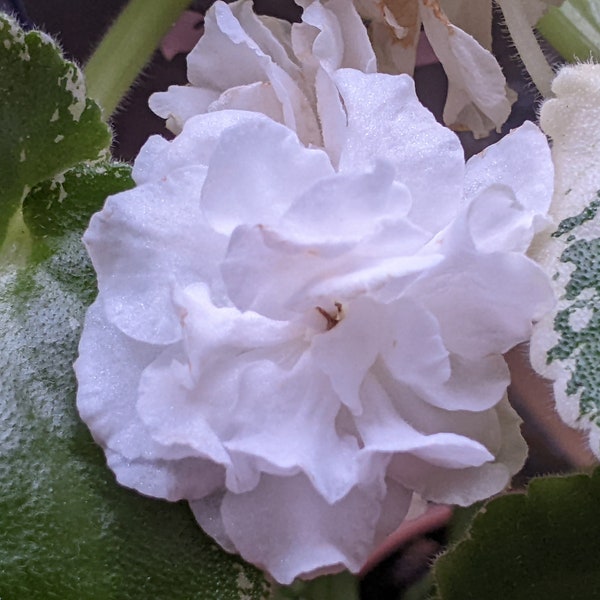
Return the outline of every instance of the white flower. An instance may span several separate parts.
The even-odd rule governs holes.
[[[205,34],[187,57],[189,86],[171,86],[168,91],[152,94],[149,107],[158,115],[167,119],[167,126],[177,134],[188,118],[205,112],[226,109],[259,111],[294,130],[305,144],[322,146],[324,142],[321,130],[324,121],[331,122],[330,127],[335,127],[341,116],[341,109],[329,74],[339,68],[352,68],[371,73],[376,69],[375,56],[369,42],[366,30],[359,16],[347,0],[324,0],[305,7],[301,23],[291,25],[285,21],[254,14],[251,0],[239,0],[233,3],[216,2],[205,15]]]
[[[412,74],[415,66],[417,50],[422,27],[448,78],[448,92],[443,117],[446,124],[457,130],[470,129],[476,137],[484,137],[493,129],[499,130],[509,116],[511,104],[516,96],[507,86],[501,68],[492,54],[492,0],[353,0],[359,12],[369,23],[369,32],[377,58],[378,71],[388,73],[405,73]],[[523,0],[524,7],[532,26],[538,20],[547,4],[558,4],[560,0]]]
[[[79,384],[78,407],[120,482],[150,496],[188,500],[198,521],[223,547],[268,570],[280,583],[346,567],[357,572],[377,542],[401,524],[414,492],[429,501],[468,504],[504,489],[526,455],[517,417],[504,399],[509,374],[501,354],[529,336],[532,322],[548,307],[550,292],[545,275],[524,253],[546,210],[551,192],[552,169],[545,137],[529,123],[465,166],[459,141],[417,102],[411,78],[344,70],[330,74],[347,110],[346,126],[339,133],[339,166],[321,149],[307,148],[290,129],[254,112],[218,111],[190,118],[172,143],[154,136],[144,146],[133,169],[137,188],[109,198],[103,210],[94,217],[84,238],[98,275],[99,297],[88,312],[76,368]]]

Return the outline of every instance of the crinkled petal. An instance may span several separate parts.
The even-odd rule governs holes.
[[[317,336],[313,340],[311,350],[314,359],[320,370],[328,376],[332,386],[341,401],[355,414],[360,414],[362,410],[359,394],[360,387],[366,375],[373,365],[380,351],[381,338],[386,337],[387,324],[381,318],[381,313],[377,304],[368,298],[358,298],[344,309],[341,320],[329,331]]]
[[[189,503],[195,518],[203,531],[215,539],[219,545],[227,551],[232,553],[236,553],[236,548],[225,530],[225,526],[221,514],[221,505],[226,491],[224,488],[206,497],[196,497],[191,499]]]
[[[437,241],[437,250],[444,253],[445,259],[412,285],[409,294],[420,302],[437,316],[446,345],[449,351],[474,359],[490,354],[503,353],[531,336],[532,322],[537,319],[553,305],[552,293],[547,277],[539,266],[522,254],[514,253],[479,253],[475,251],[471,235],[468,230],[468,211],[461,215]]]
[[[447,381],[451,374],[449,356],[444,344],[439,326],[435,317],[417,303],[406,298],[401,298],[387,306],[386,317],[388,334],[382,341],[380,354],[384,363],[394,378],[416,387],[423,387],[431,383],[440,385]]]
[[[322,2],[311,0],[302,0],[297,3],[304,7],[302,18],[303,24],[319,29],[319,33],[313,36],[312,53],[326,70],[331,71],[341,68],[354,68],[367,73],[376,72],[376,59],[365,28],[359,15],[353,6],[345,0],[326,0]],[[302,59],[304,55],[298,52],[298,56]],[[302,26],[296,26],[295,29],[302,29]]]
[[[284,116],[281,103],[270,83],[261,81],[246,85],[229,88],[216,99],[204,110],[197,112],[217,111],[230,109],[252,111],[256,111],[259,107],[261,113],[278,122],[284,123]]]
[[[206,404],[212,405],[214,401],[214,391],[208,388],[204,394],[196,393],[190,367],[168,356],[160,357],[146,368],[140,378],[136,405],[139,417],[154,440],[166,447],[186,448],[189,455],[209,460],[217,464],[228,466],[230,461],[217,432],[211,426],[206,417]],[[206,402],[203,397],[213,392],[212,402]],[[165,402],[165,398],[170,398],[170,402]]]
[[[221,517],[227,534],[243,558],[267,570],[280,583],[289,584],[298,576],[314,576],[322,572],[335,572],[346,568],[358,573],[372,548],[375,528],[380,516],[380,503],[385,494],[385,484],[381,481],[355,487],[348,495],[333,505],[328,504],[314,489],[304,475],[299,474],[292,477],[263,476],[257,488],[244,494],[226,493],[221,508]],[[195,513],[202,508],[194,506]]]
[[[490,355],[475,359],[469,359],[456,355],[450,355],[450,370],[451,374],[448,380],[440,385],[433,377],[430,381],[422,380],[417,384],[412,384],[413,389],[419,392],[422,398],[432,404],[450,411],[456,410],[483,411],[495,406],[503,395],[510,382],[510,375],[504,359],[499,355]]]
[[[185,458],[170,461],[143,457],[129,460],[108,448],[106,452],[107,463],[121,485],[134,489],[145,495],[164,499],[170,501],[176,501],[193,498],[200,498],[212,494],[216,490],[222,488],[224,480],[224,470],[222,466],[209,460],[194,458]]]
[[[495,454],[495,460],[479,466],[449,471],[409,454],[397,455],[391,461],[389,471],[390,476],[395,478],[405,486],[415,491],[429,501],[467,506],[479,500],[485,499],[504,490],[509,484],[512,476],[523,466],[527,453],[527,445],[520,434],[519,427],[521,421],[506,399],[490,412],[495,412],[496,426],[501,429],[500,437],[502,444]]]
[[[233,361],[243,353],[253,350],[267,349],[273,352],[277,352],[277,347],[301,339],[305,329],[294,322],[272,320],[260,314],[250,311],[240,312],[237,308],[226,306],[216,306],[210,296],[210,291],[205,284],[197,283],[189,286],[177,294],[176,303],[179,308],[184,332],[184,345],[189,362],[191,375],[197,380],[205,373],[209,372],[217,362]]]
[[[309,99],[292,78],[275,64],[270,64],[267,70],[269,81],[275,94],[281,103],[282,123],[296,132],[301,141],[309,147],[322,145],[321,138],[317,116]],[[263,112],[262,104],[257,104],[253,110]]]
[[[229,234],[239,225],[250,223],[269,225],[278,219],[289,207],[293,199],[312,186],[315,180],[333,174],[333,169],[327,155],[319,149],[307,149],[299,141],[294,132],[260,115],[255,115],[253,120],[224,132],[211,157],[208,175],[201,192],[203,212],[210,224],[220,233]]]
[[[367,261],[356,266],[354,270],[347,268],[340,275],[324,281],[314,281],[300,289],[297,294],[290,297],[289,304],[302,309],[312,305],[321,303],[332,297],[351,300],[364,294],[373,296],[383,301],[391,296],[396,297],[409,287],[411,282],[420,278],[423,273],[431,269],[440,262],[441,256],[431,254],[422,256],[390,258]]]
[[[290,75],[296,77],[300,72],[295,60],[290,57],[291,51],[289,43],[283,41],[284,33],[289,34],[290,30],[289,24],[279,19],[270,18],[255,14],[253,3],[246,0],[242,0],[219,7],[224,13],[229,10],[237,19],[246,34],[264,55],[271,57],[272,61]],[[200,50],[197,54],[203,54]],[[273,22],[277,22],[276,27]]]
[[[230,5],[220,1],[216,2],[207,13],[205,17],[205,32],[198,43],[188,56],[188,79],[193,86],[217,90],[221,90],[264,80],[264,65],[272,60],[267,54],[275,52],[279,61],[286,61],[291,64],[284,48],[279,45],[276,39],[252,11],[251,4],[243,0]],[[264,50],[261,45],[266,46]]]
[[[177,341],[182,336],[179,318],[174,308],[172,295],[175,288],[185,286],[194,281],[211,281],[218,277],[216,266],[224,253],[227,240],[214,232],[208,227],[200,211],[199,188],[205,176],[205,167],[190,167],[174,171],[162,181],[150,183],[108,198],[103,210],[93,216],[84,240],[98,276],[99,287],[103,292],[105,308],[108,319],[126,334],[140,341],[156,344],[165,344]]]
[[[174,500],[201,496],[221,487],[225,476],[225,469],[210,461],[191,458],[185,448],[164,446],[152,438],[135,410],[135,400],[140,377],[146,365],[155,359],[161,348],[137,342],[125,336],[106,320],[101,296],[90,308],[86,316],[84,335],[81,339],[78,358],[74,366],[79,382],[77,405],[80,414],[92,431],[97,442],[104,447],[109,465],[122,485],[133,488],[147,495]]]
[[[292,29],[292,41],[294,52],[301,62],[304,74],[313,80],[317,70],[320,66],[327,71],[331,72],[341,67],[344,54],[344,44],[342,30],[339,21],[334,14],[320,2],[305,2],[301,23],[294,25]]]
[[[281,116],[277,120],[294,130],[306,144],[319,144],[321,139],[315,114],[305,93],[299,86],[301,79],[298,65],[291,59],[286,48],[266,25],[264,20],[254,13],[250,2],[242,0],[229,5],[218,2],[207,13],[205,28],[217,37],[213,39],[205,34],[188,58],[188,77],[192,84],[222,90],[227,95],[229,89],[262,82],[272,89],[272,94],[280,102],[280,110],[275,112],[272,96],[265,106],[262,102],[264,93],[253,97],[245,96],[245,109],[265,113],[272,117],[278,112]],[[229,103],[231,99],[221,97],[221,101],[211,105],[210,110],[218,110]],[[214,24],[220,28],[227,41],[213,32]]]
[[[372,172],[358,174],[336,175],[321,181],[298,197],[284,214],[276,229],[291,240],[307,243],[318,243],[325,239],[355,244],[377,229],[381,223],[400,220],[405,216],[411,205],[410,195],[406,189],[393,186],[394,170],[390,163],[377,162]]]
[[[496,60],[490,52],[478,44],[474,38],[449,22],[447,18],[435,2],[421,2],[420,8],[423,25],[431,46],[442,64],[448,77],[448,93],[444,113],[444,122],[457,129],[470,129],[476,137],[484,137],[493,128],[499,129],[509,116],[511,103],[507,98],[505,78]]]
[[[159,182],[177,168],[189,166],[207,166],[211,156],[223,132],[227,129],[246,122],[255,120],[258,116],[246,111],[227,110],[216,113],[195,116],[185,123],[185,135],[179,135],[170,142],[159,136],[151,136],[141,149],[135,162],[133,170],[133,177],[137,185],[152,182]]]
[[[367,292],[387,298],[390,294],[397,295],[423,272],[442,261],[441,255],[431,254],[420,256],[402,255],[402,244],[409,248],[423,241],[421,232],[408,226],[393,228],[397,234],[406,234],[406,240],[399,235],[400,252],[398,257],[381,256],[375,243],[372,248],[365,241],[364,258],[352,252],[355,243],[343,241],[328,241],[312,244],[293,241],[280,236],[278,232],[264,227],[240,227],[233,234],[226,258],[222,264],[222,274],[231,300],[242,310],[254,310],[275,319],[289,319],[301,312],[313,310],[318,306],[349,300]],[[383,248],[390,247],[384,240]]]
[[[535,215],[525,209],[518,201],[512,189],[505,186],[496,184],[485,189],[471,203],[469,210],[469,225],[474,244],[479,251],[487,253],[502,251],[525,252],[529,246],[534,234]]]
[[[93,432],[95,439],[104,447],[110,447],[129,458],[134,458],[147,453],[151,458],[160,457],[165,449],[154,443],[137,418],[134,401],[140,376],[146,366],[161,352],[162,348],[138,342],[125,336],[115,327],[105,317],[102,294],[88,310],[79,347],[79,357],[73,366],[79,382],[77,401],[78,412]],[[105,352],[104,348],[111,348],[112,352]]]
[[[342,142],[344,138],[347,124],[347,117],[339,91],[331,75],[320,68],[316,75],[315,82],[316,102],[321,126],[322,142],[330,157],[333,166],[337,170],[339,166],[340,154],[342,150]]]
[[[190,86],[171,85],[166,92],[157,92],[152,94],[148,101],[150,109],[157,115],[165,119],[167,128],[175,134],[181,133],[184,123],[193,116],[207,112],[210,105],[219,98],[219,92],[215,90]]]
[[[334,503],[347,494],[357,482],[360,463],[358,459],[359,446],[352,436],[338,436],[334,423],[341,404],[326,378],[304,358],[290,370],[284,369],[268,360],[256,361],[245,370],[241,378],[239,396],[232,416],[235,432],[224,444],[232,456],[258,477],[261,472],[284,476],[303,472],[323,499],[329,503]],[[227,474],[227,488],[238,493],[253,488],[253,478],[245,479],[245,470],[230,469]]]
[[[396,2],[392,1],[376,2],[372,0],[353,0],[361,16],[369,21],[369,33],[377,58],[378,72],[394,74],[401,73],[412,75],[415,66],[417,49],[421,28],[421,19],[418,7],[418,0],[410,0],[406,2]]]
[[[361,390],[364,408],[363,414],[356,417],[356,425],[365,445],[365,450],[395,454],[409,454],[416,457],[430,465],[434,465],[439,468],[452,470],[479,466],[495,458],[485,446],[469,437],[450,432],[425,434],[420,432],[403,419],[394,406],[387,393],[374,376],[370,375],[365,381]]]
[[[508,134],[498,142],[472,158],[467,163],[465,177],[465,196],[469,201],[489,187],[500,184],[512,190],[518,202],[529,215],[532,221],[535,217],[542,220],[547,213],[552,197],[554,173],[549,147],[545,136],[537,126],[530,122],[526,122],[522,126]],[[538,230],[532,227],[534,233]]]
[[[349,247],[348,243],[328,244],[320,244],[317,249],[307,245],[297,245],[283,239],[274,232],[264,227],[240,227],[233,232],[229,249],[221,268],[229,297],[240,310],[252,310],[274,319],[287,319],[295,317],[294,307],[290,305],[290,298],[322,272],[329,258],[345,253]]]
[[[205,21],[205,33],[188,57],[188,77],[192,85],[193,93],[186,87],[174,86],[166,92],[153,95],[149,105],[160,116],[169,118],[167,125],[178,134],[184,123],[195,114],[227,108],[234,108],[264,113],[296,131],[305,144],[319,144],[321,139],[316,116],[309,100],[300,86],[302,79],[298,66],[289,54],[289,50],[268,26],[268,21],[254,14],[250,1],[242,0],[229,4],[217,1],[207,13]]]
[[[446,128],[438,124],[433,116],[421,105],[416,96],[413,81],[407,76],[390,76],[382,74],[367,75],[353,70],[343,69],[335,73],[334,77],[346,108],[348,122],[344,139],[340,141],[340,171],[345,172],[364,168],[381,158],[391,161],[396,170],[396,179],[406,185],[411,194],[413,201],[410,217],[415,224],[431,231],[436,231],[448,223],[455,213],[462,194],[464,167],[463,152],[457,137]]]
[[[380,355],[392,377],[410,386],[423,400],[441,408],[452,411],[460,410],[481,411],[492,407],[501,399],[509,382],[508,368],[500,355],[493,355],[468,360],[456,355],[450,355],[446,349],[439,324],[433,315],[411,300],[404,298],[388,305],[386,319],[386,335],[380,336]]]

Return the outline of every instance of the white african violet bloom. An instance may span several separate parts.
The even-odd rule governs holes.
[[[358,14],[347,0],[329,0],[306,2],[302,22],[292,25],[280,19],[255,15],[252,0],[239,0],[231,4],[216,2],[206,14],[204,34],[187,58],[189,86],[171,86],[168,91],[152,94],[149,105],[155,113],[167,119],[167,127],[178,134],[187,118],[205,112],[226,109],[250,110],[260,112],[294,130],[305,144],[322,146],[328,133],[322,129],[336,128],[343,114],[329,73],[341,68],[354,68],[368,73],[376,71],[376,61],[364,26]]]
[[[378,71],[388,73],[413,73],[416,61],[417,48],[422,27],[448,78],[448,93],[443,115],[445,123],[457,130],[470,129],[476,137],[483,137],[493,129],[499,130],[509,116],[511,105],[515,96],[507,86],[501,68],[492,54],[492,0],[353,0],[359,12],[369,23],[369,32],[377,58]],[[558,4],[561,0],[521,0],[526,15],[531,25],[535,24],[548,4]]]
[[[411,78],[343,69],[331,74],[347,112],[346,126],[338,131],[339,167],[322,149],[306,148],[291,130],[253,111],[218,111],[190,118],[172,143],[153,136],[143,148],[133,169],[137,188],[112,197],[93,219],[84,238],[98,275],[99,297],[87,314],[76,370],[79,383],[78,408],[120,482],[143,493],[172,500],[187,498],[199,524],[224,547],[270,572],[280,583],[346,567],[357,572],[377,543],[401,523],[415,493],[427,500],[465,505],[501,491],[522,464],[526,453],[517,418],[504,397],[509,377],[502,353],[529,336],[532,323],[550,304],[549,283],[540,268],[524,254],[547,209],[551,193],[552,169],[545,137],[529,123],[465,165],[459,140],[418,103]]]

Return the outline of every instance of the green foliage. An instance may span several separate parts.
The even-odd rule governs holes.
[[[544,600],[552,599],[573,600],[600,598],[600,521],[597,517],[600,500],[600,468],[591,475],[581,474],[565,477],[546,477],[531,481],[526,493],[509,494],[489,501],[474,519],[466,538],[437,560],[434,570],[437,592],[436,600]]]
[[[110,137],[97,106],[86,99],[78,69],[61,58],[54,44],[38,33],[24,35],[9,19],[0,16],[0,86],[3,92],[0,115],[5,134],[0,152],[0,172],[7,183],[0,198],[0,231],[9,233],[0,254],[0,453],[0,594],[2,600],[92,599],[213,600],[258,600],[270,593],[261,573],[220,550],[198,527],[187,505],[151,500],[119,486],[106,466],[103,453],[77,415],[75,404],[75,381],[72,369],[85,312],[96,292],[95,275],[80,238],[92,213],[100,209],[106,196],[132,187],[129,166],[98,160],[109,151]],[[8,129],[5,121],[17,114]],[[58,122],[51,118],[58,109]]]
[[[0,129],[3,138],[0,147],[0,244],[3,242],[10,219],[17,210],[27,189],[40,182],[50,178],[83,160],[97,158],[110,144],[110,130],[100,117],[100,108],[86,97],[82,75],[76,65],[63,59],[54,42],[41,32],[24,33],[11,18],[0,16]]]
[[[597,0],[566,0],[559,6],[550,8],[546,14],[540,21],[537,26],[538,31],[547,39],[563,58],[570,62],[586,61],[590,59],[600,60],[600,10]]]

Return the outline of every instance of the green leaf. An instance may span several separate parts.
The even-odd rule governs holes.
[[[532,480],[526,493],[506,495],[490,501],[474,519],[467,538],[437,560],[434,570],[439,600],[546,600],[550,599],[575,600],[600,597],[600,520],[597,515],[600,504],[600,468],[591,476],[582,474],[566,477],[549,477]]]
[[[86,98],[83,78],[77,66],[63,58],[54,42],[46,35],[36,30],[25,34],[12,18],[0,14],[0,129],[2,136],[0,147],[0,247],[5,239],[11,218],[15,215],[26,192],[38,183],[51,178],[85,159],[95,159],[109,147],[111,136],[107,125],[102,121],[100,108],[92,101]]]

